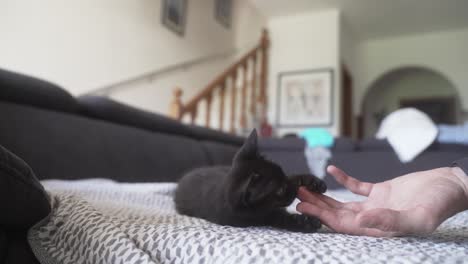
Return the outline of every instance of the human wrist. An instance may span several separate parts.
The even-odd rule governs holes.
[[[451,169],[452,174],[457,178],[457,182],[461,185],[460,186],[464,191],[465,205],[465,209],[468,209],[468,176],[465,172],[464,170],[457,166],[452,166]]]

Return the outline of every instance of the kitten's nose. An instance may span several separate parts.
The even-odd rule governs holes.
[[[278,189],[276,193],[277,196],[283,196],[285,192],[285,188],[283,187],[282,187]]]
[[[321,193],[325,193],[327,190],[327,188],[326,184],[322,181],[321,180],[318,184],[318,191]]]

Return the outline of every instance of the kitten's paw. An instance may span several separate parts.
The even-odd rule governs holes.
[[[296,224],[296,231],[307,233],[310,233],[315,232],[321,227],[321,223],[319,219],[314,217],[309,217],[309,216],[297,214],[293,216]]]
[[[311,179],[307,181],[305,185],[306,189],[312,192],[322,193],[326,192],[327,188],[326,184],[321,180],[315,177],[311,177]]]

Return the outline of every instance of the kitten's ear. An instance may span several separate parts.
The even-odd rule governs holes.
[[[244,160],[248,160],[256,158],[259,154],[257,144],[257,133],[255,129],[254,128],[250,134],[240,149],[239,149],[234,158],[234,161]]]

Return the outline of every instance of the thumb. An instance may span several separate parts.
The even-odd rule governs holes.
[[[395,232],[400,234],[423,233],[431,233],[436,227],[430,217],[428,217],[424,208],[419,207],[411,210],[400,210],[402,211],[381,208],[373,209],[362,212],[358,217],[358,225],[363,228],[373,228],[388,232]]]

